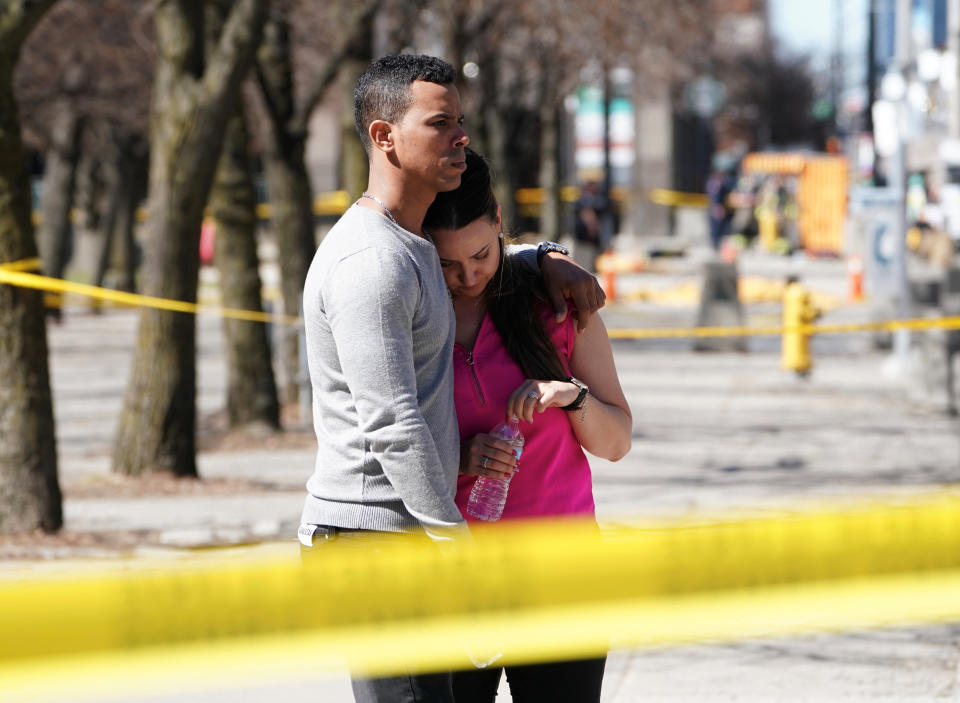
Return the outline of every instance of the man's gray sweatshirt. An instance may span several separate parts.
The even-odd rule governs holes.
[[[434,245],[398,226],[380,213],[353,205],[321,242],[307,275],[303,301],[307,357],[313,393],[313,412],[318,448],[314,475],[308,480],[302,522],[383,531],[403,531],[420,525],[431,532],[463,523],[454,501],[459,460],[459,436],[453,400],[452,350],[455,326],[453,309]]]

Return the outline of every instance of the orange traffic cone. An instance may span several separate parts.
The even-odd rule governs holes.
[[[863,264],[860,256],[854,254],[848,261],[849,293],[849,301],[856,302],[863,300]]]
[[[595,268],[601,275],[601,284],[607,301],[613,301],[616,296],[616,280],[617,270],[612,252],[608,250],[596,258]]]
[[[720,249],[720,254],[721,260],[725,263],[734,263],[737,259],[739,253],[737,248],[729,238],[725,238],[721,244]]]

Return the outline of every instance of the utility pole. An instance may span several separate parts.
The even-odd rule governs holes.
[[[905,131],[907,120],[905,95],[900,95],[896,101],[897,117],[897,130],[896,149],[890,161],[888,179],[889,184],[896,194],[897,204],[896,225],[894,229],[894,260],[897,315],[898,319],[909,319],[911,307],[909,283],[907,276],[906,247],[905,243],[906,227],[906,136]],[[895,0],[895,52],[892,71],[900,75],[905,89],[910,74],[911,54],[911,22],[912,0]],[[908,369],[910,340],[909,330],[901,329],[894,332],[894,354],[899,372],[905,376]]]
[[[604,112],[603,127],[603,195],[606,203],[606,207],[601,219],[600,254],[612,245],[613,233],[613,206],[612,190],[613,186],[611,154],[611,104],[613,97],[613,92],[611,74],[612,67],[605,60],[602,68],[603,94],[603,108]]]
[[[876,94],[877,90],[876,49],[877,20],[876,16],[877,8],[877,0],[868,0],[868,24],[866,53],[867,108],[865,112],[865,121],[864,130],[873,137],[874,127],[872,113],[872,107],[877,98]],[[960,2],[960,0],[950,0],[955,1]]]
[[[840,109],[845,89],[844,32],[844,15],[845,5],[844,0],[834,0],[833,4],[834,18],[834,29],[831,65],[831,100],[833,108],[833,121],[834,135],[838,136],[842,133],[840,127]]]
[[[949,108],[949,138],[954,139],[960,139],[960,57],[960,18],[960,0],[948,0],[947,9],[947,41],[948,53],[954,57],[955,84],[949,94],[948,102]]]

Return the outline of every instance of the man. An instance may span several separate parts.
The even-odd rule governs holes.
[[[437,192],[456,189],[465,167],[466,136],[452,66],[431,56],[386,56],[374,62],[358,81],[355,92],[355,120],[369,158],[370,172],[367,190],[326,235],[310,267],[303,295],[307,354],[313,392],[314,424],[318,439],[317,469],[308,482],[299,538],[306,549],[319,549],[330,539],[361,541],[372,532],[398,533],[423,529],[431,538],[444,542],[467,530],[454,500],[459,459],[459,439],[453,401],[452,360],[454,314],[435,248],[420,225]],[[449,675],[439,674],[353,680],[357,701],[453,701]],[[564,299],[572,296],[582,314],[589,314],[604,301],[594,278],[570,262],[551,261],[549,252],[541,262],[559,314],[565,314]]]

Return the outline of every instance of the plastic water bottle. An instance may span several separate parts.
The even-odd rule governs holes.
[[[480,477],[475,481],[468,500],[467,513],[476,518],[487,521],[497,521],[501,517],[506,501],[511,476],[503,479],[487,477]],[[509,421],[498,424],[489,434],[508,441],[512,445],[518,465],[524,446],[524,438],[519,427],[519,421],[517,417],[512,417]]]

